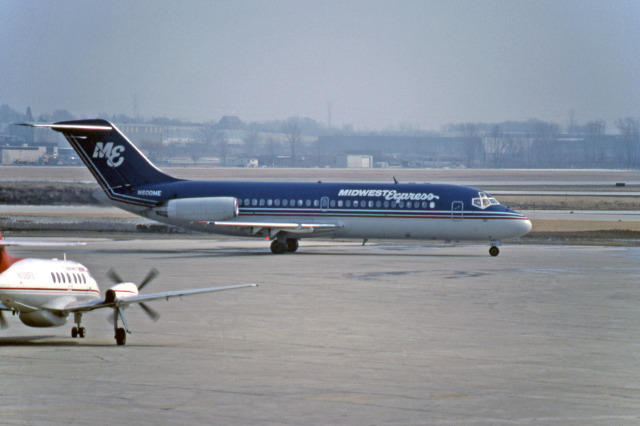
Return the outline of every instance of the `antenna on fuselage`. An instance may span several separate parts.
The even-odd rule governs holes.
[[[393,176],[393,178],[394,184],[398,184],[399,183],[395,176]]]

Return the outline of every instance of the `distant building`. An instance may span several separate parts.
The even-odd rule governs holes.
[[[128,124],[124,125],[119,125],[118,128],[136,145],[158,145],[162,144],[163,138],[163,127],[156,125],[135,125]]]
[[[421,137],[370,135],[366,136],[360,135],[336,135],[318,137],[318,151],[327,156],[336,156],[336,167],[344,167],[344,159],[340,160],[341,156],[347,155],[360,154],[373,157],[370,168],[374,163],[388,163],[388,166],[399,167],[441,167],[460,163],[464,161],[466,149],[466,139],[461,137],[450,137],[428,136]],[[481,144],[480,138],[476,138],[478,143]]]
[[[222,130],[244,130],[245,124],[236,116],[223,116],[219,121],[216,126],[217,129]]]
[[[8,147],[1,147],[0,150],[1,164],[4,165],[29,164],[38,164],[47,152],[47,147],[43,146],[10,146]]]
[[[355,154],[342,154],[337,156],[336,163],[336,167],[341,168],[373,168],[373,156],[369,155]]]

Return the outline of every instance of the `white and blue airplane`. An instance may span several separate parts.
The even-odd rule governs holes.
[[[61,122],[53,124],[24,124],[39,127],[48,127],[64,135],[101,186],[108,202],[132,213],[157,221],[197,231],[238,236],[260,237],[271,241],[271,251],[276,254],[297,251],[301,238],[372,239],[474,241],[490,242],[490,254],[497,257],[501,240],[523,236],[531,230],[531,222],[523,215],[502,205],[486,192],[467,186],[439,184],[395,183],[233,181],[184,180],[173,177],[156,168],[125,136],[117,127],[107,121],[97,119]]]
[[[124,282],[112,269],[109,273],[110,278],[117,283],[102,294],[95,280],[85,266],[75,261],[51,259],[21,258],[11,256],[6,250],[6,246],[21,246],[48,245],[52,243],[22,242],[4,240],[0,234],[0,328],[6,328],[8,324],[2,313],[7,310],[18,316],[22,323],[31,327],[57,327],[65,324],[70,314],[74,315],[75,326],[71,330],[72,337],[84,338],[86,334],[85,328],[81,326],[82,314],[98,309],[108,308],[113,309],[115,338],[118,345],[125,345],[126,333],[131,333],[122,310],[132,304],[138,304],[151,319],[158,320],[159,314],[145,304],[151,301],[219,291],[258,286],[254,284],[245,284],[142,294],[138,293],[159,273],[154,268],[139,285],[129,282]],[[118,326],[119,318],[122,322],[123,327]]]

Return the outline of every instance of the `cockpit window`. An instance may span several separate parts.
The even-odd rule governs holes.
[[[495,198],[483,192],[478,192],[479,198],[472,198],[472,204],[476,207],[481,209],[485,209],[491,206],[500,204]]]

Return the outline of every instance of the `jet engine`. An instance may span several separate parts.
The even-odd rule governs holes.
[[[197,198],[187,198],[171,200],[167,202],[167,217],[171,219],[175,219],[193,221],[220,221],[230,219],[236,217],[239,211],[237,199],[233,197],[201,197]]]

